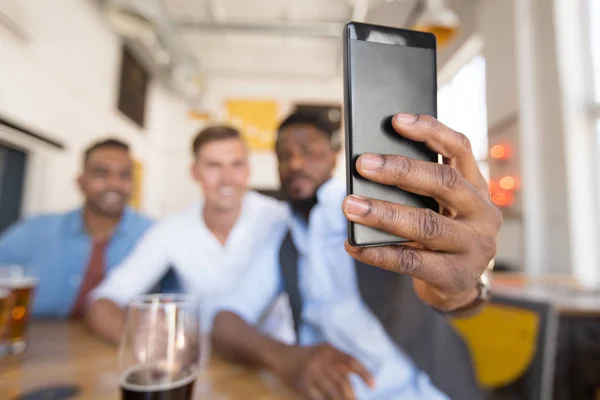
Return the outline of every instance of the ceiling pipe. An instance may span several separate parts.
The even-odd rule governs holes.
[[[20,39],[27,42],[30,38],[28,32],[27,32],[7,15],[4,12],[0,11],[0,26],[2,26],[12,33],[14,35]]]
[[[173,25],[181,31],[186,30],[201,31],[215,33],[229,33],[233,32],[291,36],[306,36],[329,37],[341,37],[344,24],[340,23],[328,23],[330,22],[317,23],[283,22],[255,23],[247,23],[227,22],[221,23],[179,20],[173,22]]]
[[[203,90],[201,69],[195,57],[191,54],[178,36],[176,29],[173,25],[164,6],[163,0],[105,0],[98,3],[105,9],[109,21],[115,30],[121,35],[138,56],[145,61],[155,74],[188,100],[191,105],[198,104],[201,100]]]

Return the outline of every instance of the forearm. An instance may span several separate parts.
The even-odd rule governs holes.
[[[94,332],[108,341],[114,344],[118,343],[121,337],[125,322],[125,312],[118,305],[107,299],[99,299],[92,302],[89,307],[85,316],[85,323]]]
[[[212,336],[213,347],[220,355],[229,360],[237,362],[254,367],[268,369],[277,373],[281,368],[280,362],[282,358],[282,353],[292,351],[297,348],[277,341],[263,334],[256,328],[250,325],[237,315],[231,312],[223,311],[216,316],[213,327]]]

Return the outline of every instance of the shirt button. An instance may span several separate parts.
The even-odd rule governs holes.
[[[69,278],[69,284],[73,287],[75,287],[79,285],[81,281],[81,278],[78,276],[74,275]]]

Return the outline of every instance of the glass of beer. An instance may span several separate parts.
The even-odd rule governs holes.
[[[10,318],[7,331],[5,337],[10,347],[10,351],[15,354],[20,354],[24,352],[26,348],[26,334],[31,306],[36,286],[38,281],[35,277],[26,275],[24,269],[19,266],[0,266],[0,288],[11,291],[12,303],[12,308],[10,311]]]
[[[0,288],[0,357],[4,356],[10,352],[10,346],[5,339],[5,336],[9,326],[11,313],[12,309],[12,295],[10,290]]]
[[[178,294],[156,294],[137,297],[129,304],[125,329],[120,345],[119,353],[120,386],[123,400],[189,400],[193,398],[194,384],[200,371],[200,327],[197,303],[192,297]]]

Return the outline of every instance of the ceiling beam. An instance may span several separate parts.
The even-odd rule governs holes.
[[[4,27],[13,34],[20,39],[24,41],[29,41],[29,34],[20,26],[15,22],[7,15],[0,10],[0,26]]]
[[[306,36],[329,37],[342,37],[344,23],[328,23],[330,22],[316,23],[285,22],[257,23],[237,23],[231,22],[221,23],[197,21],[177,20],[172,22],[175,27],[181,31],[190,30],[217,33],[230,33],[234,32],[247,33],[258,33],[287,36]]]
[[[426,0],[418,0],[413,8],[411,12],[407,17],[404,23],[404,28],[409,29],[413,28],[423,13],[426,7]]]

